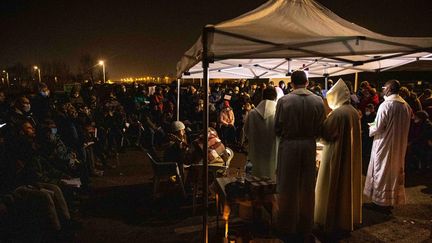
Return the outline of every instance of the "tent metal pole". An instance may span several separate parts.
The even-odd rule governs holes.
[[[352,92],[357,93],[358,87],[358,72],[355,72],[355,76],[354,91]]]
[[[324,74],[325,80],[325,91],[327,94],[328,88],[328,75],[326,74]]]
[[[181,120],[179,118],[181,117],[179,117],[180,101],[180,84],[181,80],[179,77],[177,80],[177,105],[176,103],[177,109],[177,121]]]
[[[327,66],[324,66],[324,72],[323,76],[325,77],[325,99],[327,94],[328,88],[328,79],[329,75],[328,73]]]
[[[204,95],[205,93],[204,101],[203,124],[203,161],[202,182],[203,194],[203,242],[208,243],[208,145],[209,111],[208,113],[209,107],[209,71],[208,73],[209,68],[208,41],[210,32],[213,28],[210,26],[206,26],[203,30],[202,38],[203,52],[203,58],[202,63],[203,71]]]

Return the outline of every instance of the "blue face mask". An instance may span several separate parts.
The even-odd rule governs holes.
[[[57,128],[51,128],[51,132],[53,135],[57,134]]]

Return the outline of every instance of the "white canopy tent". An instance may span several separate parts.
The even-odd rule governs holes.
[[[282,78],[289,76],[289,72],[293,70],[307,70],[309,77],[318,77],[349,74],[356,72],[375,72],[384,71],[420,60],[432,60],[432,54],[427,52],[419,52],[417,53],[409,54],[402,56],[377,61],[367,62],[359,66],[355,66],[351,63],[344,62],[332,59],[333,58],[315,57],[292,58],[288,59],[284,58],[260,59],[231,59],[215,61],[209,68],[211,78],[221,78],[234,79],[247,78],[251,79],[258,78]],[[202,63],[200,62],[189,69],[186,73],[181,76],[184,78],[203,78],[203,72]],[[371,60],[377,56],[371,55],[357,55],[355,56],[346,56],[343,58],[348,58],[355,62],[365,60]],[[381,54],[380,57],[386,57],[394,54]]]
[[[365,71],[383,71],[419,60],[432,60],[432,38],[390,37],[373,32],[341,18],[326,8],[311,0],[271,0],[256,9],[234,19],[223,22],[219,24],[205,27],[201,36],[198,40],[182,57],[177,66],[177,78],[203,78],[206,95],[204,101],[204,147],[208,147],[207,140],[208,116],[208,96],[209,78],[277,78],[289,76],[292,71],[300,69],[307,70],[310,76],[323,76],[340,75]],[[204,164],[203,169],[203,195],[207,195],[208,169],[207,151],[203,151]],[[203,223],[204,243],[208,238],[207,212],[208,206],[207,197],[204,197],[204,210]]]
[[[341,18],[326,8],[311,0],[272,0],[254,10],[234,19],[212,26],[208,26],[208,55],[211,65],[209,70],[211,78],[276,78],[286,76],[291,70],[308,69],[311,76],[339,75],[363,71],[383,71],[412,62],[419,60],[432,60],[432,38],[390,37],[373,32]],[[177,78],[202,78],[203,43],[201,38],[184,54],[177,66]]]

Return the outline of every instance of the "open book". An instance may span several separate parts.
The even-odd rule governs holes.
[[[81,184],[80,178],[73,178],[71,179],[61,179],[62,182],[66,185],[72,187],[78,188],[82,185]]]

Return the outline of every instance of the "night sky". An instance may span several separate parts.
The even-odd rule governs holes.
[[[78,72],[80,57],[87,53],[97,58],[105,59],[107,71],[112,80],[130,76],[157,75],[174,75],[176,63],[184,52],[195,42],[205,24],[215,24],[235,17],[253,9],[267,1],[261,0],[176,0],[106,1],[14,0],[0,0],[0,69],[19,62],[30,65],[37,65],[42,62],[58,60],[70,64],[72,72]],[[384,34],[396,36],[432,36],[432,0],[319,0],[319,2],[343,18],[374,31]]]

